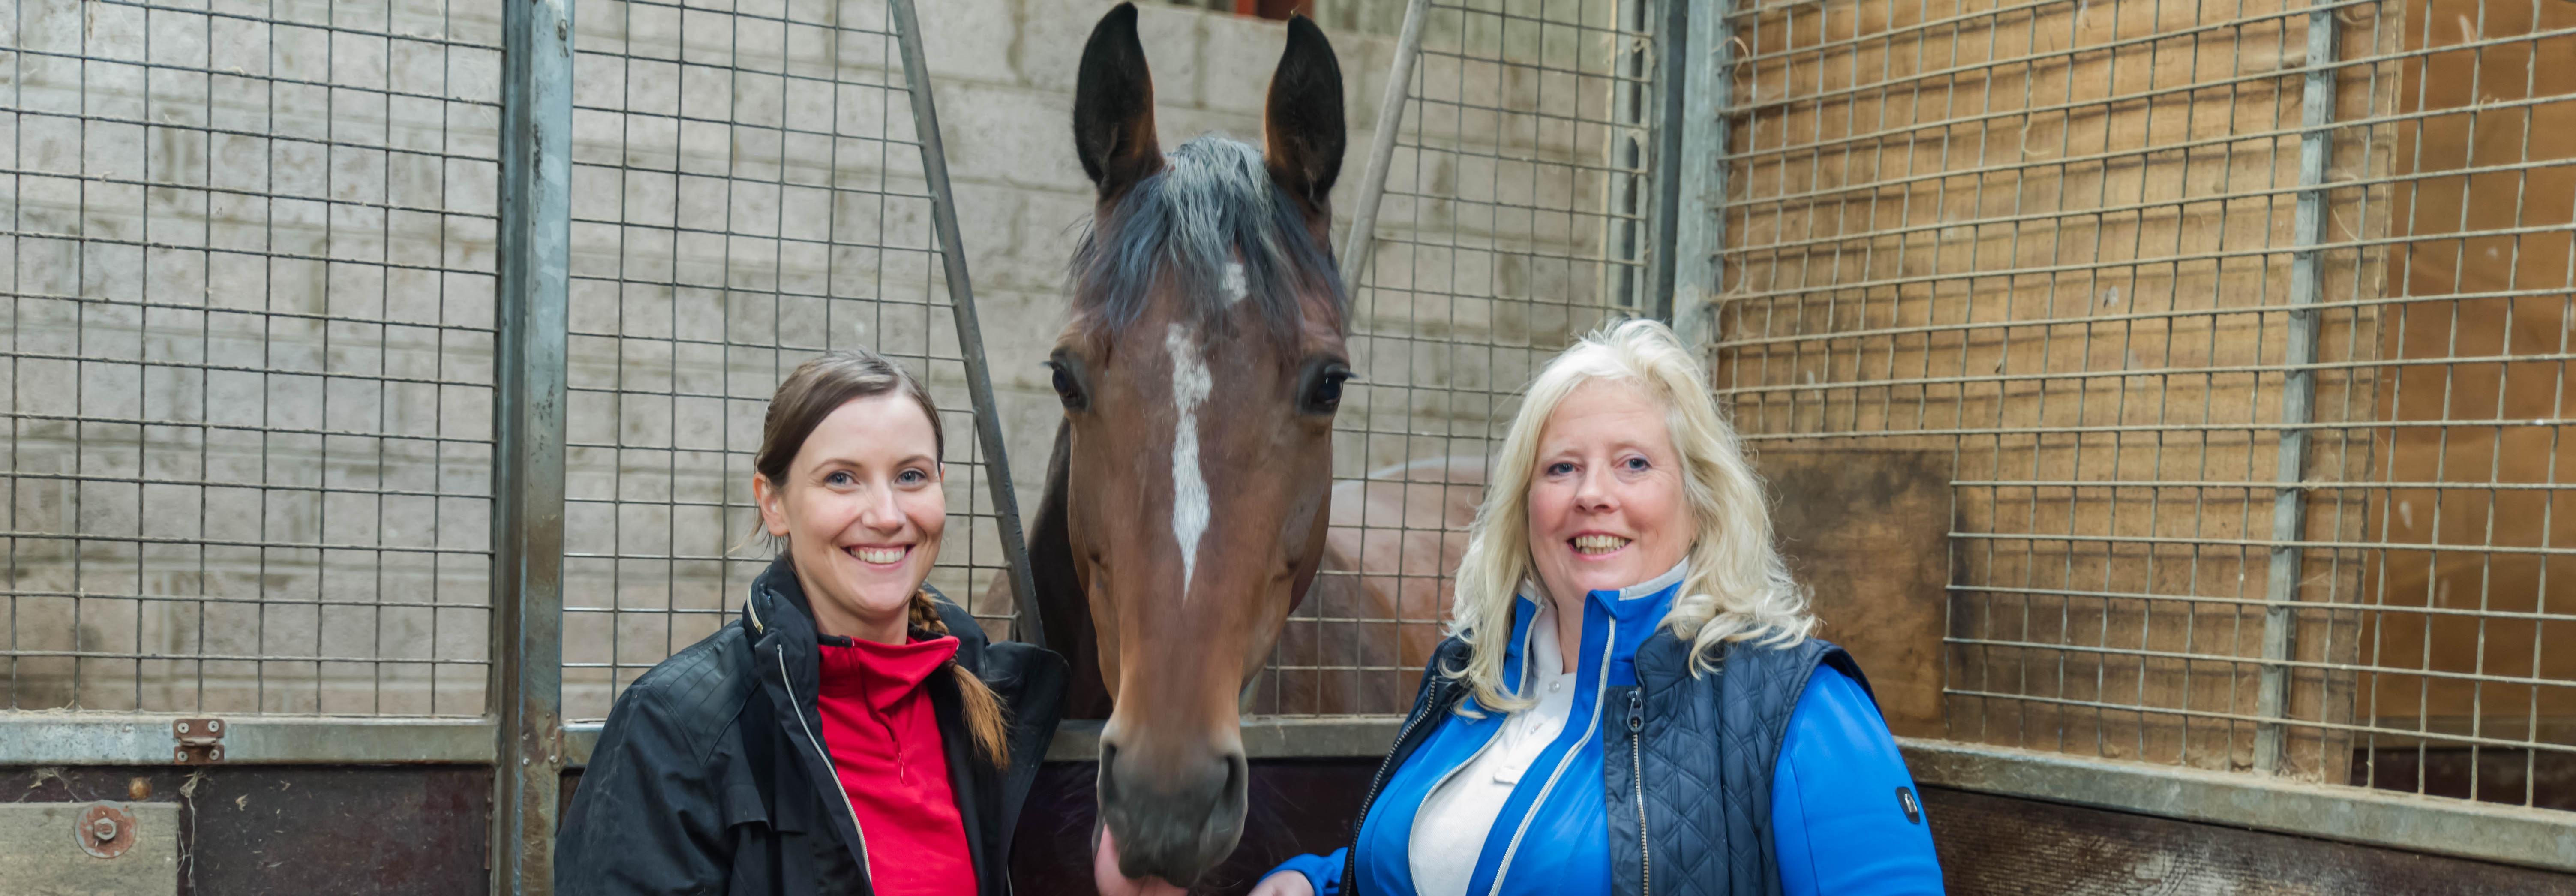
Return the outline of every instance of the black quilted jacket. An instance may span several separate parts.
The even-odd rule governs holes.
[[[562,825],[556,853],[555,892],[561,896],[642,896],[646,894],[869,894],[863,843],[822,747],[815,698],[819,677],[818,638],[802,591],[783,556],[756,581],[742,617],[657,665],[624,691],[613,708]],[[1008,893],[1009,837],[1060,716],[1067,664],[1055,654],[1023,643],[988,643],[972,617],[933,591],[946,626],[960,640],[957,661],[992,686],[1010,712],[1010,765],[1000,770],[974,756],[953,679],[936,674],[927,683],[946,748],[947,763],[982,896]]]
[[[1711,674],[1691,675],[1688,644],[1661,630],[1640,646],[1635,655],[1638,686],[1610,688],[1603,705],[1631,709],[1604,713],[1604,794],[1613,804],[1609,814],[1613,893],[1647,896],[1776,896],[1782,891],[1769,818],[1774,767],[1799,697],[1817,666],[1830,665],[1867,689],[1867,681],[1847,651],[1815,638],[1784,648],[1731,646]],[[1442,643],[1427,666],[1414,706],[1353,821],[1355,830],[1387,778],[1437,727],[1426,722],[1453,710],[1469,689],[1437,670],[1464,667],[1468,644],[1454,636]],[[1356,849],[1346,853],[1341,896],[1357,896]],[[1632,777],[1643,776],[1642,798]]]

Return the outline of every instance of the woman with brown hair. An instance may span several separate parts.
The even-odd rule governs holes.
[[[622,694],[611,712],[559,836],[555,882],[559,895],[872,893],[878,896],[965,896],[1006,893],[1010,834],[1059,715],[1066,668],[1062,658],[1030,645],[988,642],[970,615],[925,584],[944,532],[944,437],[936,408],[919,380],[873,352],[836,350],[798,366],[769,404],[751,484],[762,527],[783,549],[753,584],[741,618],[649,670]]]

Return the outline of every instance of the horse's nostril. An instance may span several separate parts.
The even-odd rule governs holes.
[[[1117,790],[1116,757],[1118,751],[1116,745],[1103,741],[1099,746],[1099,758],[1097,762],[1097,793],[1100,804],[1104,806],[1117,805]]]
[[[1242,752],[1233,752],[1226,755],[1227,769],[1227,777],[1221,799],[1231,803],[1233,807],[1239,811],[1243,806],[1248,790],[1248,760]]]

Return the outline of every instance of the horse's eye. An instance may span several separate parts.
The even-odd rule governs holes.
[[[1335,368],[1323,372],[1312,381],[1303,400],[1303,408],[1307,413],[1330,414],[1336,412],[1342,396],[1344,382],[1352,376],[1351,371]]]
[[[1051,363],[1052,373],[1052,384],[1064,407],[1069,411],[1081,411],[1087,406],[1087,400],[1075,378],[1064,366]]]

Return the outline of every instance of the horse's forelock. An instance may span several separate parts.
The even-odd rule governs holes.
[[[1304,296],[1325,295],[1335,316],[1343,315],[1346,298],[1328,246],[1316,239],[1298,205],[1270,177],[1258,148],[1212,133],[1192,140],[1170,153],[1161,172],[1130,188],[1083,238],[1071,264],[1076,319],[1116,334],[1143,316],[1158,288],[1170,290],[1191,304],[1179,317],[1195,324],[1215,325],[1236,301],[1253,302],[1260,318],[1274,336],[1290,337],[1304,321]]]

